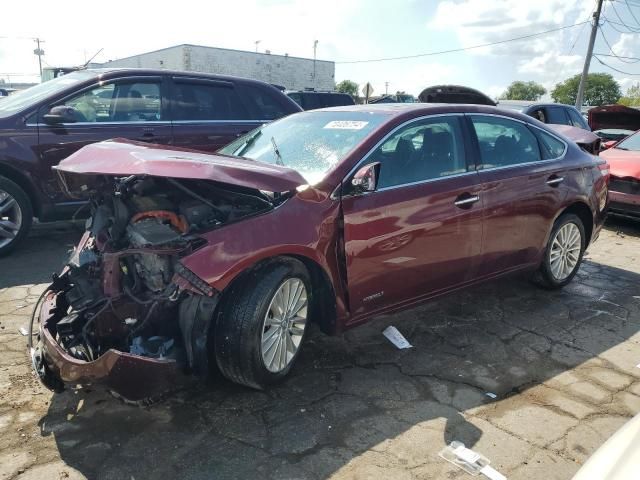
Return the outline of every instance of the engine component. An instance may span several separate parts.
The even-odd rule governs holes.
[[[99,288],[99,283],[90,279],[83,269],[72,267],[69,272],[69,283],[73,286],[66,292],[65,297],[68,303],[72,306],[74,310],[81,310],[93,304],[103,296]]]
[[[178,241],[181,237],[180,233],[176,231],[168,225],[154,218],[145,218],[129,224],[127,227],[127,236],[132,246],[138,248],[148,246],[157,246],[172,243]]]
[[[211,206],[196,201],[182,202],[179,207],[179,210],[181,214],[186,220],[190,227],[201,228],[205,228],[215,226],[221,222],[215,218],[215,212]]]
[[[161,359],[166,358],[174,358],[175,356],[173,348],[175,342],[173,338],[158,336],[153,336],[148,338],[138,337],[133,338],[130,348],[130,352],[131,354]]]
[[[62,318],[56,325],[56,330],[60,336],[69,336],[77,334],[81,330],[82,326],[82,318],[79,314],[74,312]]]

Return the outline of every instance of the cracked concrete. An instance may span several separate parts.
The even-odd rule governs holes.
[[[35,230],[24,249],[0,261],[0,480],[47,478],[96,479],[210,478],[323,479],[432,479],[468,477],[436,455],[448,443],[457,439],[488,457],[495,468],[511,479],[568,479],[606,439],[640,408],[640,302],[640,225],[612,222],[591,249],[574,283],[558,293],[537,289],[522,278],[503,279],[398,314],[382,317],[333,339],[313,331],[289,380],[265,393],[243,389],[219,379],[204,385],[194,382],[149,409],[126,406],[101,391],[83,390],[54,395],[40,386],[30,372],[23,338],[17,329],[27,323],[32,308],[51,273],[57,270],[79,233],[59,225]],[[415,347],[397,351],[380,333],[393,323]]]

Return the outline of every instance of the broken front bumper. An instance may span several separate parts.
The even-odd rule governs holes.
[[[156,398],[166,391],[174,389],[184,377],[176,361],[172,359],[157,359],[139,356],[111,349],[94,361],[88,362],[72,357],[57,343],[52,333],[51,327],[60,313],[57,309],[57,293],[51,292],[45,296],[39,314],[39,340],[31,352],[32,361],[35,372],[46,387],[54,391],[61,391],[65,386],[90,385],[103,386],[124,399],[134,402]]]

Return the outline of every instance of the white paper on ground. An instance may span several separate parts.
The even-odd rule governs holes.
[[[486,392],[485,395],[493,399],[497,398],[497,395],[494,393],[490,392]]]
[[[507,477],[506,477],[500,473],[490,466],[486,464],[480,471],[481,473],[491,480],[507,480]]]
[[[29,335],[27,327],[21,326],[19,329],[19,333],[24,336],[28,336]]]
[[[399,349],[411,348],[412,346],[406,339],[398,330],[395,326],[389,326],[382,332],[385,337]]]
[[[453,452],[458,458],[468,463],[473,464],[477,462],[481,457],[479,454],[463,446],[458,446]]]

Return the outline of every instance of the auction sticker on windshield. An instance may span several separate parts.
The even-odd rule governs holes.
[[[327,123],[323,128],[326,129],[340,129],[359,130],[365,127],[369,122],[365,121],[341,121],[335,120]]]

